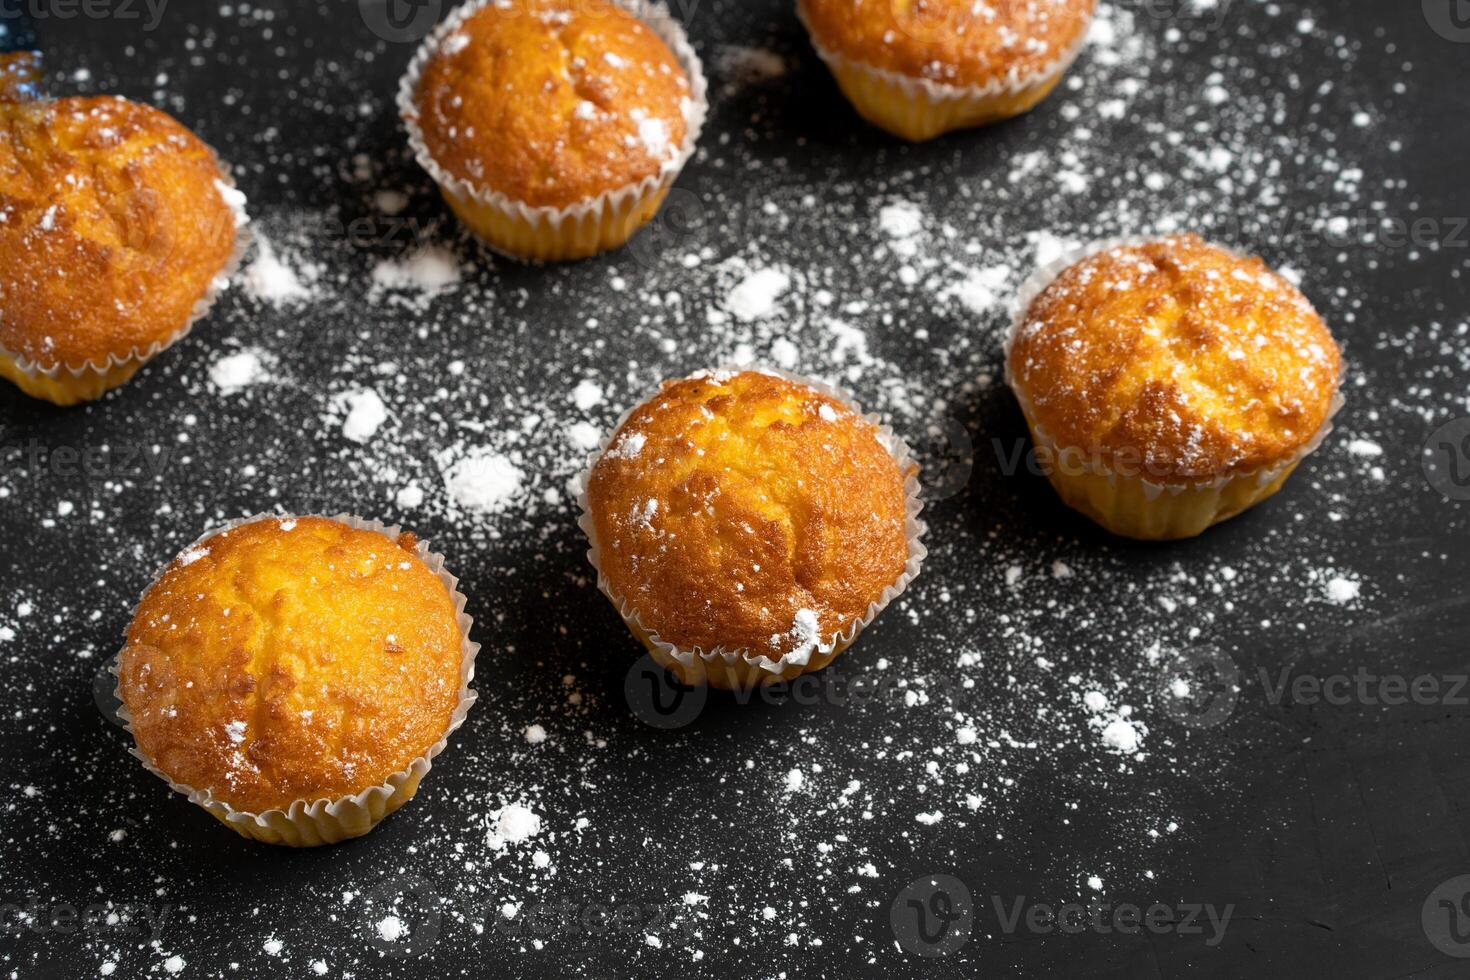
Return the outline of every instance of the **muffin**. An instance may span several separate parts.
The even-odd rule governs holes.
[[[1097,0],[847,0],[797,0],[797,10],[818,53],[860,115],[873,124],[903,138],[919,142],[956,129],[975,126],[1018,115],[1031,109],[1051,92],[1082,49]]]
[[[1257,258],[1242,257],[1188,234],[1149,241],[1104,245],[1042,269],[1023,290],[1007,355],[1007,378],[1023,409],[1043,467],[1063,500],[1114,533],[1143,540],[1191,537],[1273,495],[1297,465],[1330,432],[1330,420],[1341,404],[1342,355],[1323,321],[1300,291]]]
[[[700,64],[681,29],[662,5],[635,6],[634,0],[477,0],[457,10],[426,40],[400,85],[399,107],[418,161],[434,177],[452,211],[490,247],[515,258],[546,261],[578,259],[619,246],[654,216],[693,149],[706,112],[706,85]],[[648,19],[640,20],[631,10],[643,9]]]
[[[207,310],[239,259],[244,199],[233,188],[212,151],[184,126],[159,110],[118,97],[81,97],[44,101],[0,101],[0,373],[29,394],[65,406],[92,399],[127,381],[141,366],[184,335]]]
[[[689,684],[741,689],[791,678],[827,666],[916,577],[924,555],[916,470],[903,442],[835,390],[799,378],[756,371],[724,371],[664,383],[660,391],[626,416],[583,475],[582,521],[601,588],[656,660]]]
[[[139,757],[149,769],[243,836],[271,843],[310,847],[362,835],[409,799],[476,697],[469,688],[477,646],[468,640],[471,622],[442,558],[408,532],[352,518],[254,518],[208,535],[177,557],[146,592],[129,627],[118,665],[118,696]]]

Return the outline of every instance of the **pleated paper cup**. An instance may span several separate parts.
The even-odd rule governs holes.
[[[668,46],[690,80],[690,97],[685,112],[686,134],[678,152],[656,175],[566,207],[533,206],[450,173],[434,159],[423,137],[416,97],[423,71],[443,43],[464,21],[497,0],[472,0],[456,10],[425,39],[400,82],[397,103],[415,158],[434,180],[450,208],[491,250],[511,258],[539,262],[567,261],[586,258],[621,246],[655,216],[680,172],[693,155],[708,112],[708,84],[701,62],[681,26],[663,3],[638,0],[609,0],[640,19]]]
[[[1016,380],[1011,369],[1011,350],[1035,299],[1067,269],[1086,258],[1114,248],[1146,244],[1158,238],[1148,236],[1127,236],[1095,242],[1069,251],[1035,271],[1018,290],[1004,347],[1006,380],[1020,404],[1040,459],[1045,460],[1048,479],[1065,502],[1114,534],[1141,540],[1176,540],[1195,536],[1212,526],[1236,516],[1275,494],[1299,464],[1322,444],[1334,428],[1333,420],[1345,403],[1339,381],[1326,417],[1316,433],[1298,451],[1279,463],[1249,472],[1181,481],[1153,479],[1141,472],[1122,472],[1106,455],[1080,447],[1062,445],[1036,418],[1030,398]],[[1141,451],[1138,470],[1144,470]]]
[[[892,134],[914,142],[925,141],[954,130],[979,126],[1023,114],[1044,100],[1056,87],[1086,45],[1087,29],[1083,30],[1077,40],[1056,59],[1037,71],[998,79],[983,85],[957,86],[887,70],[841,54],[824,46],[818,39],[807,16],[805,0],[798,0],[797,12],[810,37],[813,48],[828,67],[846,97],[865,120]]]
[[[222,166],[222,175],[216,186],[233,213],[235,224],[235,245],[225,264],[213,279],[205,293],[195,304],[186,322],[163,339],[142,347],[135,346],[123,354],[112,354],[77,365],[58,363],[47,365],[0,346],[0,376],[12,382],[28,395],[64,407],[94,400],[131,379],[144,365],[187,336],[198,322],[207,316],[238,270],[251,240],[244,195],[237,190],[227,168]]]
[[[444,734],[405,768],[388,776],[382,783],[341,798],[297,799],[288,806],[257,813],[237,809],[213,796],[211,791],[172,781],[135,743],[129,750],[151,772],[240,835],[266,843],[298,847],[320,846],[364,835],[414,796],[423,777],[431,770],[432,762],[447,746],[449,737],[462,725],[478,694],[469,687],[474,677],[475,659],[480,647],[469,638],[473,620],[464,610],[468,599],[457,589],[458,579],[445,568],[445,559],[420,539],[415,553],[443,583],[452,598],[461,638],[460,695]],[[402,527],[340,513],[327,518],[357,529],[379,533],[395,545]],[[260,514],[228,523],[205,534],[186,551],[199,547],[220,534],[261,520],[291,520],[293,516]],[[131,720],[118,683],[113,692],[120,704],[118,714],[126,730],[132,735]],[[116,659],[112,671],[118,673]]]
[[[784,681],[825,668],[843,652],[918,575],[928,552],[922,541],[928,527],[919,515],[923,507],[918,467],[906,443],[875,414],[866,414],[849,394],[826,383],[781,370],[762,367],[740,366],[717,369],[719,373],[755,371],[779,377],[830,397],[876,427],[880,443],[888,450],[905,479],[905,525],[908,555],[903,573],[872,602],[863,616],[841,631],[822,639],[809,651],[793,652],[776,659],[745,649],[684,649],[661,638],[653,625],[645,624],[637,607],[614,589],[601,565],[601,549],[588,491],[592,471],[626,421],[639,408],[658,395],[661,386],[626,410],[588,459],[586,466],[577,479],[579,523],[589,542],[588,559],[596,572],[598,588],[612,603],[633,635],[645,646],[656,662],[676,675],[685,686],[708,686],[729,690],[748,690]],[[690,377],[698,378],[709,372],[701,372]]]

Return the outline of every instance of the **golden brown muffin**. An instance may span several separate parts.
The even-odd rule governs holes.
[[[580,0],[517,0],[503,9],[494,3],[484,6],[448,35],[425,67],[417,90],[419,120],[427,147],[438,164],[455,177],[532,206],[564,207],[658,175],[677,162],[687,130],[685,108],[692,95],[689,78],[668,46],[641,21],[612,2],[587,3]]]
[[[910,557],[906,518],[906,477],[874,425],[839,401],[797,382],[758,372],[704,374],[668,383],[624,422],[592,469],[586,491],[603,573],[611,593],[633,608],[644,629],[681,650],[709,654],[721,651],[778,661],[787,656],[800,665],[865,616],[904,574]]]
[[[130,626],[119,663],[119,691],[141,754],[172,782],[209,792],[214,799],[251,814],[290,809],[293,803],[355,795],[407,769],[446,734],[461,696],[462,634],[454,599],[439,576],[418,555],[413,534],[390,538],[328,518],[261,519],[207,538],[175,559],[145,595]]]
[[[698,60],[678,24],[666,15],[646,24],[613,0],[474,0],[451,16],[426,42],[400,85],[399,104],[417,158],[435,179],[456,215],[489,246],[514,257],[542,261],[578,259],[621,245],[656,213],[696,141],[706,110],[706,83]]]
[[[1299,290],[1256,258],[1243,258],[1189,234],[1148,243],[1107,248],[1068,267],[1034,299],[1019,323],[1008,358],[1008,375],[1032,426],[1056,449],[1073,451],[1113,473],[1171,487],[1217,486],[1293,464],[1319,439],[1336,403],[1342,368],[1341,353],[1324,323]],[[1194,523],[1224,519],[1276,490],[1278,482],[1224,501],[1215,514],[1196,513]]]
[[[184,329],[232,256],[237,244],[237,221],[219,164],[211,150],[188,130],[160,110],[116,97],[85,97],[43,102],[0,102],[0,346],[21,362],[42,370],[94,368],[98,371],[170,341]]]
[[[863,0],[798,0],[798,9],[815,46],[858,111],[871,122],[907,139],[924,140],[956,128],[978,125],[1027,111],[1050,93],[1081,47],[1094,14],[1095,0]]]

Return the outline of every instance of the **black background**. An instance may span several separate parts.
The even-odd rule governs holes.
[[[354,4],[171,2],[154,31],[115,17],[39,20],[54,93],[117,91],[171,110],[232,162],[257,226],[327,269],[328,299],[283,311],[232,290],[193,336],[101,403],[62,412],[0,387],[1,488],[0,669],[5,798],[0,801],[0,900],[20,904],[150,903],[170,910],[157,942],[111,929],[84,935],[24,928],[0,939],[0,965],[20,976],[162,975],[171,955],[193,976],[327,976],[545,975],[1462,976],[1470,967],[1431,945],[1420,912],[1439,883],[1470,871],[1466,706],[1272,703],[1260,673],[1458,675],[1467,665],[1467,506],[1436,494],[1420,471],[1420,449],[1436,426],[1467,413],[1465,238],[1452,235],[1470,154],[1468,46],[1435,33],[1415,2],[1227,3],[1218,27],[1166,5],[1127,4],[1152,60],[1123,120],[1094,127],[1084,195],[1057,195],[1044,172],[1008,182],[1015,157],[1069,140],[1113,90],[1091,50],[1068,88],[1027,119],[910,148],[860,126],[807,46],[788,3],[704,0],[684,16],[712,75],[715,106],[701,153],[681,179],[703,222],[625,253],[547,270],[494,260],[463,238],[404,149],[391,97],[414,46],[376,38]],[[900,696],[861,704],[738,704],[717,695],[691,727],[663,733],[632,717],[620,691],[637,648],[589,579],[569,499],[484,521],[456,513],[433,488],[422,510],[403,512],[376,456],[321,422],[331,395],[350,383],[386,377],[395,466],[412,459],[426,488],[464,423],[516,426],[526,405],[595,377],[607,395],[592,419],[602,427],[658,379],[726,360],[733,348],[719,333],[641,302],[640,279],[681,290],[693,311],[718,305],[730,283],[679,266],[690,247],[822,270],[798,281],[793,305],[817,284],[867,302],[851,315],[919,402],[905,411],[877,369],[851,380],[857,395],[936,461],[952,418],[977,446],[964,489],[929,508],[932,556],[919,582],[837,665],[850,676],[897,678]],[[478,621],[480,702],[412,803],[363,840],[303,853],[238,840],[143,770],[94,705],[94,680],[154,571],[207,527],[234,516],[271,511],[359,513],[407,522],[448,556]],[[1024,231],[1048,229],[1075,240],[1147,230],[1163,212],[1295,270],[1347,349],[1349,370],[1339,431],[1271,503],[1190,543],[1147,547],[1111,540],[1059,506],[1042,479],[1004,476],[989,441],[1019,439],[1023,423],[996,374],[1001,311],[978,317],[899,287],[875,214],[889,198],[910,199],[1017,266]],[[410,215],[466,263],[462,288],[418,306],[367,295],[368,270],[401,241],[349,242],[307,219],[371,217],[374,186],[408,191]],[[1222,943],[1197,935],[1004,932],[991,899],[1234,905]],[[975,934],[958,954],[925,961],[894,946],[888,904],[912,879],[955,874],[976,897]],[[1146,650],[1155,642],[1180,651],[1225,650],[1241,672],[1238,702],[1224,724],[1196,729],[1170,719]],[[693,934],[507,937],[494,927],[501,902],[674,908]],[[161,473],[61,474],[30,451],[130,444],[172,447]],[[1168,136],[1282,167],[1267,180],[1177,169],[1178,183],[1158,193],[1139,184],[1140,167],[1171,169]],[[1437,246],[1325,241],[1307,234],[1329,214],[1437,220]],[[1078,696],[1095,685],[1130,703],[1149,728],[1142,758],[1104,752]],[[204,380],[216,359],[247,344],[271,352],[281,381],[225,398]],[[532,804],[546,827],[529,845],[492,854],[484,844],[486,814],[515,800]],[[728,43],[772,48],[789,61],[783,78],[735,87],[715,56]],[[522,462],[538,495],[576,470],[576,452],[533,441]],[[386,896],[416,888],[396,906],[414,933],[393,945],[371,941]],[[1362,583],[1356,602],[1324,601],[1323,567]],[[1360,191],[1344,193],[1327,165],[1345,158],[1365,172]],[[809,195],[814,202],[788,227],[761,208]],[[802,340],[800,371],[842,377]],[[1353,437],[1382,447],[1369,461],[1344,448]],[[1231,102],[1200,97],[1217,72]],[[1254,120],[1234,96],[1278,109]],[[550,733],[540,746],[521,736],[535,722]],[[956,745],[961,715],[978,741]]]

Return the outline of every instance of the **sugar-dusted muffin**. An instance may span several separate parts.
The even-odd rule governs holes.
[[[919,142],[955,129],[979,125],[1024,113],[1046,98],[1082,49],[1097,0],[797,0],[797,8],[816,49],[857,111],[870,122],[898,136]]]
[[[401,83],[399,103],[415,152],[459,217],[489,245],[512,256],[537,260],[576,259],[618,246],[654,216],[693,148],[706,111],[706,85],[700,64],[678,24],[660,7],[646,7],[644,21],[615,0],[477,0],[455,11],[427,40]]]
[[[165,112],[118,97],[83,97],[45,101],[0,101],[0,373],[30,394],[64,406],[95,398],[126,381],[146,362],[183,335],[206,310],[238,257],[243,204],[210,148]]]
[[[1188,234],[1140,243],[1105,246],[1042,271],[1025,290],[1008,352],[1007,375],[1025,413],[1053,485],[1070,504],[1117,534],[1146,539],[1188,538],[1276,493],[1296,465],[1321,442],[1340,403],[1341,353],[1325,324],[1301,291],[1258,259],[1240,256]]]
[[[688,683],[738,688],[785,679],[826,666],[914,578],[924,555],[915,468],[901,440],[866,417],[843,395],[802,380],[755,371],[703,373],[667,383],[622,422],[585,477],[582,526],[589,536],[600,585],[653,656]]]
[[[350,518],[258,518],[207,536],[176,558],[146,592],[129,627],[118,667],[118,694],[139,756],[150,768],[241,835],[272,843],[309,847],[363,834],[415,794],[420,780],[475,698],[468,686],[477,647],[468,640],[470,621],[441,558],[410,534]]]

